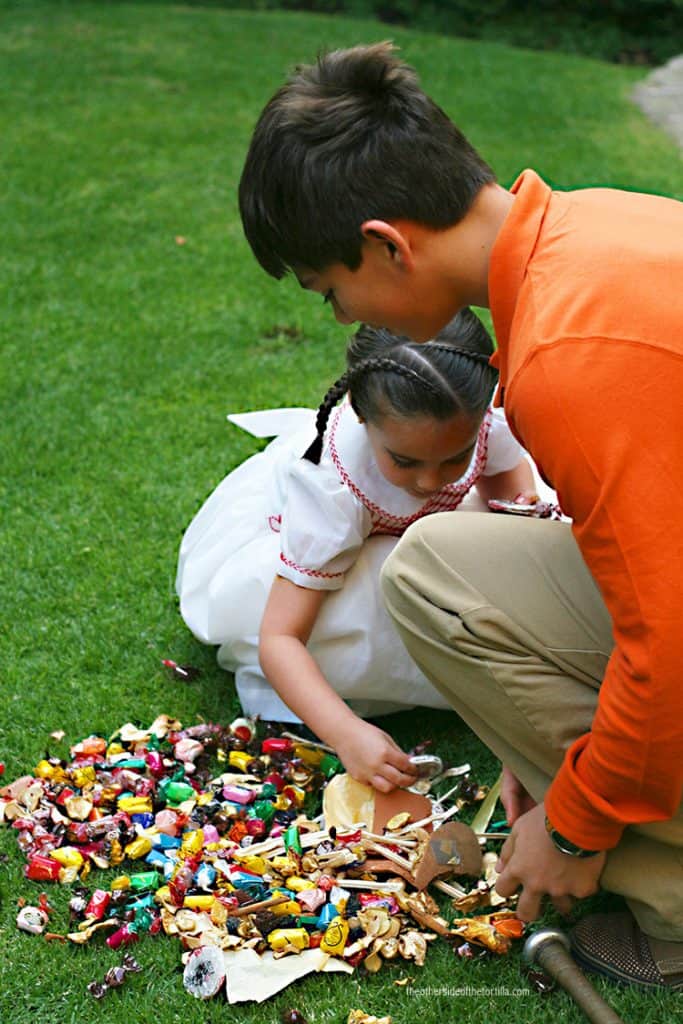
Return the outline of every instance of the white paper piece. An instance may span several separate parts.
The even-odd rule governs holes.
[[[311,409],[298,407],[284,408],[226,415],[228,420],[254,437],[265,438],[280,436],[310,427],[314,430],[315,415],[316,411]]]
[[[353,974],[353,967],[338,958],[330,956],[318,948],[305,950],[298,954],[275,959],[271,950],[259,955],[252,949],[243,949],[235,951],[224,951],[228,1000],[230,1004],[253,1000],[261,1003],[300,978],[315,971],[339,971]]]

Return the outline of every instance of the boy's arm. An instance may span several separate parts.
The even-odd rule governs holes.
[[[626,825],[670,819],[680,804],[683,779],[681,763],[680,609],[683,604],[683,549],[680,542],[682,524],[683,432],[683,362],[677,355],[651,347],[583,338],[549,347],[529,362],[506,393],[508,413],[548,479],[557,487],[559,501],[572,519],[575,538],[611,615],[615,645],[602,683],[591,731],[573,741],[543,803],[519,816],[501,853],[497,890],[506,897],[522,888],[516,912],[525,921],[539,915],[543,895],[550,893],[558,910],[568,911],[571,897],[585,897],[596,889],[607,851],[617,844]],[[571,857],[555,849],[545,828],[545,813],[555,830],[578,846],[598,853],[587,858]]]
[[[591,731],[574,741],[545,797],[548,818],[561,834],[584,849],[605,850],[616,845],[625,826],[669,819],[678,808],[683,790],[680,613],[683,602],[683,549],[680,540],[682,526],[683,430],[683,359],[666,349],[623,342],[581,338],[551,345],[529,361],[507,391],[508,414],[547,478],[556,486],[560,503],[573,520],[573,531],[584,559],[601,593],[613,623],[614,648],[602,683]]]
[[[261,625],[259,649],[261,667],[268,680],[289,707],[325,742],[336,750],[345,768],[355,779],[387,793],[398,786],[410,785],[415,777],[408,757],[385,732],[359,718],[330,686],[306,646],[326,594],[324,590],[305,589],[279,576],[274,580]]]
[[[523,456],[516,466],[509,470],[488,476],[483,475],[477,480],[476,487],[478,493],[484,502],[492,499],[513,500],[521,493],[530,500],[532,495],[536,497],[536,488],[532,469],[527,459]]]

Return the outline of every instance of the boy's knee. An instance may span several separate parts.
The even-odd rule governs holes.
[[[386,605],[391,608],[392,599],[395,595],[398,589],[399,571],[396,559],[397,548],[403,542],[400,540],[397,545],[388,556],[381,567],[379,579],[381,593]]]
[[[416,614],[423,614],[426,608],[437,608],[457,616],[490,602],[483,596],[487,591],[487,582],[499,575],[498,564],[491,558],[496,546],[488,520],[496,518],[482,515],[447,512],[427,516],[410,526],[385,562],[380,577],[380,584],[385,604],[392,618],[412,620]]]
[[[390,612],[401,596],[405,600],[407,596],[414,588],[416,571],[421,561],[425,546],[423,536],[425,527],[429,525],[425,519],[415,523],[408,528],[384,562],[380,574],[380,587],[386,605]]]

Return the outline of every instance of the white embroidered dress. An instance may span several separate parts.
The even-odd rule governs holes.
[[[218,664],[234,673],[237,691],[245,713],[285,721],[299,721],[265,680],[258,663],[258,638],[261,619],[274,576],[278,574],[303,587],[329,590],[307,646],[330,684],[360,715],[369,716],[420,705],[438,708],[449,707],[408,656],[384,608],[377,581],[382,564],[404,530],[423,515],[458,509],[463,502],[473,510],[484,508],[471,491],[479,476],[496,474],[515,467],[523,452],[510,432],[501,410],[488,409],[480,429],[477,444],[466,474],[425,503],[390,484],[379,472],[363,425],[359,423],[347,400],[332,414],[319,466],[300,458],[315,435],[315,411],[305,409],[276,410],[229,416],[230,420],[256,436],[277,438],[228,475],[209,497],[186,530],[180,550],[176,585],[182,616],[194,635],[204,643],[219,645]]]

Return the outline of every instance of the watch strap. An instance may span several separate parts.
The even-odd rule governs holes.
[[[569,840],[558,832],[546,816],[545,821],[546,830],[553,844],[558,851],[567,855],[578,858],[588,858],[594,856],[601,851],[593,850],[588,850],[581,847]]]

